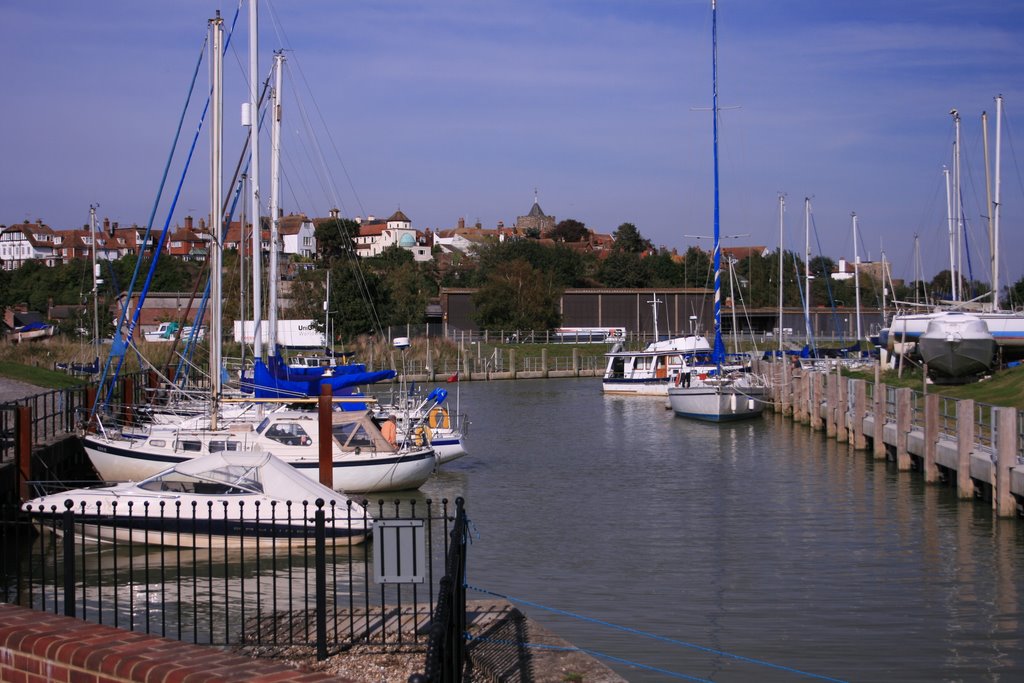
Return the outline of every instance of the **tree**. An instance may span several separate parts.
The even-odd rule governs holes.
[[[691,287],[706,287],[713,286],[713,280],[711,272],[711,260],[709,255],[698,247],[692,245],[687,251],[684,257],[684,286]]]
[[[475,320],[483,329],[500,330],[550,330],[560,325],[559,301],[562,291],[554,282],[553,278],[537,270],[524,260],[516,260],[511,262],[500,264],[489,276],[486,283],[474,294],[473,301],[476,308]]]
[[[589,231],[586,227],[584,223],[574,219],[566,219],[559,222],[549,234],[550,238],[556,241],[567,242],[580,242],[586,240],[589,235]]]
[[[359,226],[356,222],[348,219],[331,219],[320,223],[316,226],[314,235],[317,242],[318,251],[322,254],[325,259],[333,260],[354,252],[354,236],[358,234]]]
[[[651,241],[644,238],[634,224],[630,223],[622,223],[613,234],[614,244],[614,250],[632,253],[640,253],[652,249]]]
[[[643,287],[648,284],[646,275],[639,254],[633,252],[616,250],[610,253],[599,265],[597,275],[600,282],[606,287],[621,288],[632,288]]]
[[[475,272],[463,286],[482,286],[487,280],[487,276],[495,270],[499,265],[517,260],[524,260],[537,270],[551,275],[554,279],[554,284],[562,288],[586,285],[588,272],[592,270],[594,259],[593,255],[583,255],[577,251],[563,245],[548,246],[532,240],[514,240],[516,241],[493,242],[478,246],[476,250],[478,265]]]

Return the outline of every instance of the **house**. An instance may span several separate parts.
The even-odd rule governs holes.
[[[280,248],[282,253],[288,255],[296,255],[308,258],[315,256],[317,251],[314,222],[303,214],[290,214],[281,218],[279,222],[279,236],[281,241]]]
[[[4,270],[15,270],[27,261],[36,260],[44,262],[47,266],[52,267],[60,263],[61,259],[54,241],[55,231],[40,220],[30,224],[26,219],[24,223],[8,226],[0,226],[0,264]]]
[[[369,216],[365,221],[357,217],[356,221],[359,225],[359,231],[354,240],[357,255],[365,258],[377,256],[391,246],[397,246],[413,253],[414,259],[419,262],[432,260],[431,248],[426,235],[412,228],[411,220],[399,209],[385,221]]]

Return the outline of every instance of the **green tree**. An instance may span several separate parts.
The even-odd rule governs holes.
[[[526,260],[516,260],[511,262],[500,264],[489,276],[486,283],[474,294],[473,301],[476,308],[475,320],[482,329],[500,330],[551,330],[560,324],[559,300],[563,290],[555,284],[552,277],[534,268]]]
[[[477,266],[474,277],[467,283],[461,286],[482,286],[487,280],[487,275],[500,265],[517,260],[524,260],[537,270],[553,277],[555,285],[563,288],[588,285],[588,275],[593,269],[594,257],[590,255],[585,256],[577,251],[562,245],[549,246],[532,240],[515,240],[502,242],[492,242],[478,246],[475,251]]]
[[[647,286],[648,280],[640,255],[634,252],[617,250],[611,252],[606,258],[602,260],[598,268],[597,275],[599,280],[603,286],[614,288],[634,288]]]
[[[578,242],[586,240],[589,235],[589,231],[583,223],[575,219],[566,219],[559,222],[549,234],[548,236],[555,241],[568,242]]]
[[[356,222],[349,219],[331,219],[320,223],[316,226],[314,234],[317,244],[318,251],[328,260],[338,259],[354,252],[354,237],[358,234],[359,226]]]
[[[650,240],[644,238],[634,224],[626,222],[620,225],[615,231],[612,236],[614,240],[614,249],[618,251],[623,251],[631,253],[640,253],[650,250],[652,247]]]
[[[708,253],[695,246],[691,246],[684,256],[684,287],[706,287],[713,286],[713,279],[711,271],[711,259]]]

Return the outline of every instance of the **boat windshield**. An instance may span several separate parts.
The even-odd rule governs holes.
[[[227,465],[195,474],[187,474],[172,470],[140,483],[139,488],[150,491],[213,495],[240,495],[264,492],[257,467],[236,465]]]

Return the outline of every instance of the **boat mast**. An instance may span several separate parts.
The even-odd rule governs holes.
[[[783,307],[784,303],[783,272],[784,259],[783,260],[785,195],[781,192],[779,195],[779,229],[780,237],[779,241],[778,298],[778,347],[780,358],[782,357],[783,348]]]
[[[859,273],[860,259],[857,246],[858,238],[858,218],[855,212],[851,212],[854,247],[854,273],[856,325],[856,338],[858,342],[861,337],[861,311],[860,296]],[[884,284],[884,270],[883,272],[883,286]]]
[[[713,93],[712,103],[713,125],[713,210],[714,244],[713,258],[714,274],[714,344],[712,354],[712,360],[716,365],[720,365],[724,362],[725,352],[721,334],[721,262],[719,184],[718,141],[718,100],[717,77],[717,15],[716,0],[711,0],[712,12],[712,71]]]
[[[249,68],[250,86],[249,113],[251,196],[251,219],[253,228],[252,243],[252,276],[253,327],[254,331],[253,346],[255,359],[262,359],[263,352],[261,322],[262,318],[262,300],[261,277],[262,259],[259,176],[259,112],[258,89],[259,71],[258,48],[258,18],[257,14],[258,0],[249,0]]]
[[[210,428],[216,430],[221,390],[221,361],[222,257],[221,242],[223,234],[222,185],[223,81],[223,22],[218,11],[216,17],[210,21],[212,33],[211,50],[211,190],[210,194],[211,208],[210,220],[211,242],[211,310],[209,351],[211,386],[211,403]]]
[[[659,341],[659,332],[657,306],[661,301],[657,299],[656,292],[652,293],[653,299],[647,302],[652,305],[653,313],[653,319],[654,337],[653,342],[656,343]]]
[[[996,104],[996,130],[995,153],[995,193],[992,210],[993,220],[992,250],[993,310],[999,310],[999,261],[998,257],[999,251],[1000,229],[1001,197],[1001,133],[1003,98],[1001,94],[995,98]]]
[[[945,180],[947,199],[947,216],[950,268],[951,290],[951,298],[955,301],[955,276],[956,270],[954,246],[955,241],[954,236],[955,229],[953,215],[953,205],[950,174],[950,170],[944,166],[943,171]]]
[[[961,270],[963,227],[961,187],[961,120],[958,111],[954,109],[950,112],[954,116],[955,127],[954,170],[953,174],[954,180],[954,192],[953,196],[956,225],[956,269],[957,275],[955,279],[953,288],[955,301],[960,301],[962,297],[961,286],[959,274]]]
[[[274,60],[275,86],[272,93],[271,165],[271,194],[270,201],[271,223],[269,266],[268,281],[270,301],[268,319],[268,353],[272,355],[277,353],[277,322],[278,314],[277,289],[279,277],[278,270],[278,244],[280,225],[280,181],[281,105],[284,55],[282,51],[277,51]]]
[[[93,305],[93,343],[96,355],[98,358],[100,341],[99,337],[98,300],[98,268],[96,252],[97,247],[96,226],[96,205],[90,204],[90,211],[91,260],[93,281],[92,291]]]
[[[804,293],[804,304],[805,332],[807,339],[807,343],[811,344],[812,330],[810,315],[810,284],[811,280],[810,265],[811,252],[810,247],[810,227],[811,205],[810,198],[805,196],[805,254]]]
[[[992,209],[993,205],[990,171],[988,124],[987,112],[983,111],[981,115],[984,162],[988,234],[990,250],[990,271],[993,275],[993,285],[992,290],[993,298],[992,311],[997,310],[998,302],[997,287],[995,286],[996,258]]]

